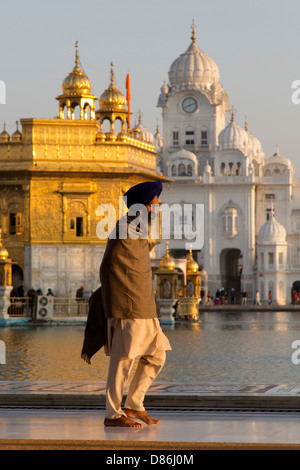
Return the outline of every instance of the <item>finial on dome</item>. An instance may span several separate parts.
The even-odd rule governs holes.
[[[235,110],[233,106],[232,105],[231,114],[231,121],[233,122],[235,118]]]
[[[274,212],[275,214],[274,203],[272,199],[271,204],[271,209],[270,220],[272,220],[275,216]]]
[[[111,84],[113,88],[114,86],[115,79],[114,75],[114,71],[113,66],[114,68],[114,64],[115,63],[111,62]]]
[[[245,130],[248,131],[247,114],[245,117]]]
[[[75,63],[78,64],[79,64],[79,57],[78,48],[79,46],[78,41],[76,41],[75,46]]]
[[[142,122],[142,118],[143,114],[139,108],[139,110],[137,114],[138,119],[138,123],[141,124]]]
[[[192,21],[192,34],[191,38],[194,43],[195,43],[196,39],[195,31],[195,27],[194,18]]]

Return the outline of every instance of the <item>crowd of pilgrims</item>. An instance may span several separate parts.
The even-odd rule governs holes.
[[[217,289],[214,295],[209,290],[207,293],[206,298],[206,302],[204,297],[201,302],[202,303],[206,303],[206,305],[222,305],[230,303],[231,304],[235,304],[237,300],[236,292],[234,288],[232,288],[229,294],[229,296],[227,291],[222,287]]]
[[[247,293],[244,288],[239,296],[233,287],[228,294],[226,290],[222,287],[217,289],[214,296],[209,290],[205,299],[205,295],[203,295],[201,300],[201,304],[212,305],[240,304],[245,305],[247,304]],[[261,305],[260,294],[258,290],[256,290],[254,301],[254,305]],[[268,304],[270,305],[272,302],[272,294],[269,290],[268,297]]]

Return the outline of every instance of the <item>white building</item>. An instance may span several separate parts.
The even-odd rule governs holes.
[[[202,249],[194,253],[194,257],[208,276],[208,288],[213,293],[221,287],[228,291],[236,289],[238,302],[241,290],[246,289],[249,299],[253,299],[258,288],[262,302],[267,301],[268,291],[272,291],[273,300],[280,304],[290,303],[292,287],[300,290],[300,179],[294,177],[294,170],[290,160],[280,155],[278,148],[275,154],[269,158],[264,154],[260,141],[248,131],[247,122],[241,126],[236,122],[234,112],[230,108],[229,99],[219,80],[219,70],[215,62],[198,48],[193,25],[191,43],[187,50],[171,63],[169,70],[169,83],[163,83],[157,105],[162,108],[162,136],[157,131],[156,140],[159,153],[158,168],[164,175],[173,179],[175,183],[165,186],[161,199],[168,203],[193,204],[204,204],[204,244]],[[172,238],[169,246],[174,257],[186,256],[186,240]],[[157,247],[157,256],[164,254],[163,244]],[[188,223],[183,216],[180,223]]]

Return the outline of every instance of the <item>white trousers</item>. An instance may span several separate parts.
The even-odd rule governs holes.
[[[129,378],[134,363],[134,359],[127,357],[123,341],[121,328],[117,327],[114,332],[112,340],[106,390],[106,419],[115,419],[122,416],[126,416],[122,409],[122,402],[125,386]],[[125,408],[129,408],[134,410],[141,411],[145,409],[143,404],[145,395],[153,381],[157,376],[161,370],[165,362],[166,356],[165,350],[157,350],[151,355],[144,355],[139,357],[138,364],[130,385],[125,403]]]

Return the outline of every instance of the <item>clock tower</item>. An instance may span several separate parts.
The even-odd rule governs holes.
[[[169,72],[169,84],[163,83],[157,106],[162,108],[163,131],[164,141],[161,158],[164,175],[179,176],[178,171],[179,165],[175,166],[170,163],[176,154],[183,149],[196,156],[197,161],[196,166],[192,164],[193,168],[192,176],[201,176],[208,161],[213,169],[214,156],[218,143],[218,136],[220,132],[226,125],[226,113],[229,109],[229,101],[228,96],[219,81],[219,70],[215,62],[208,55],[201,51],[196,43],[195,27],[193,22],[192,29],[191,43],[187,50],[172,63]]]

